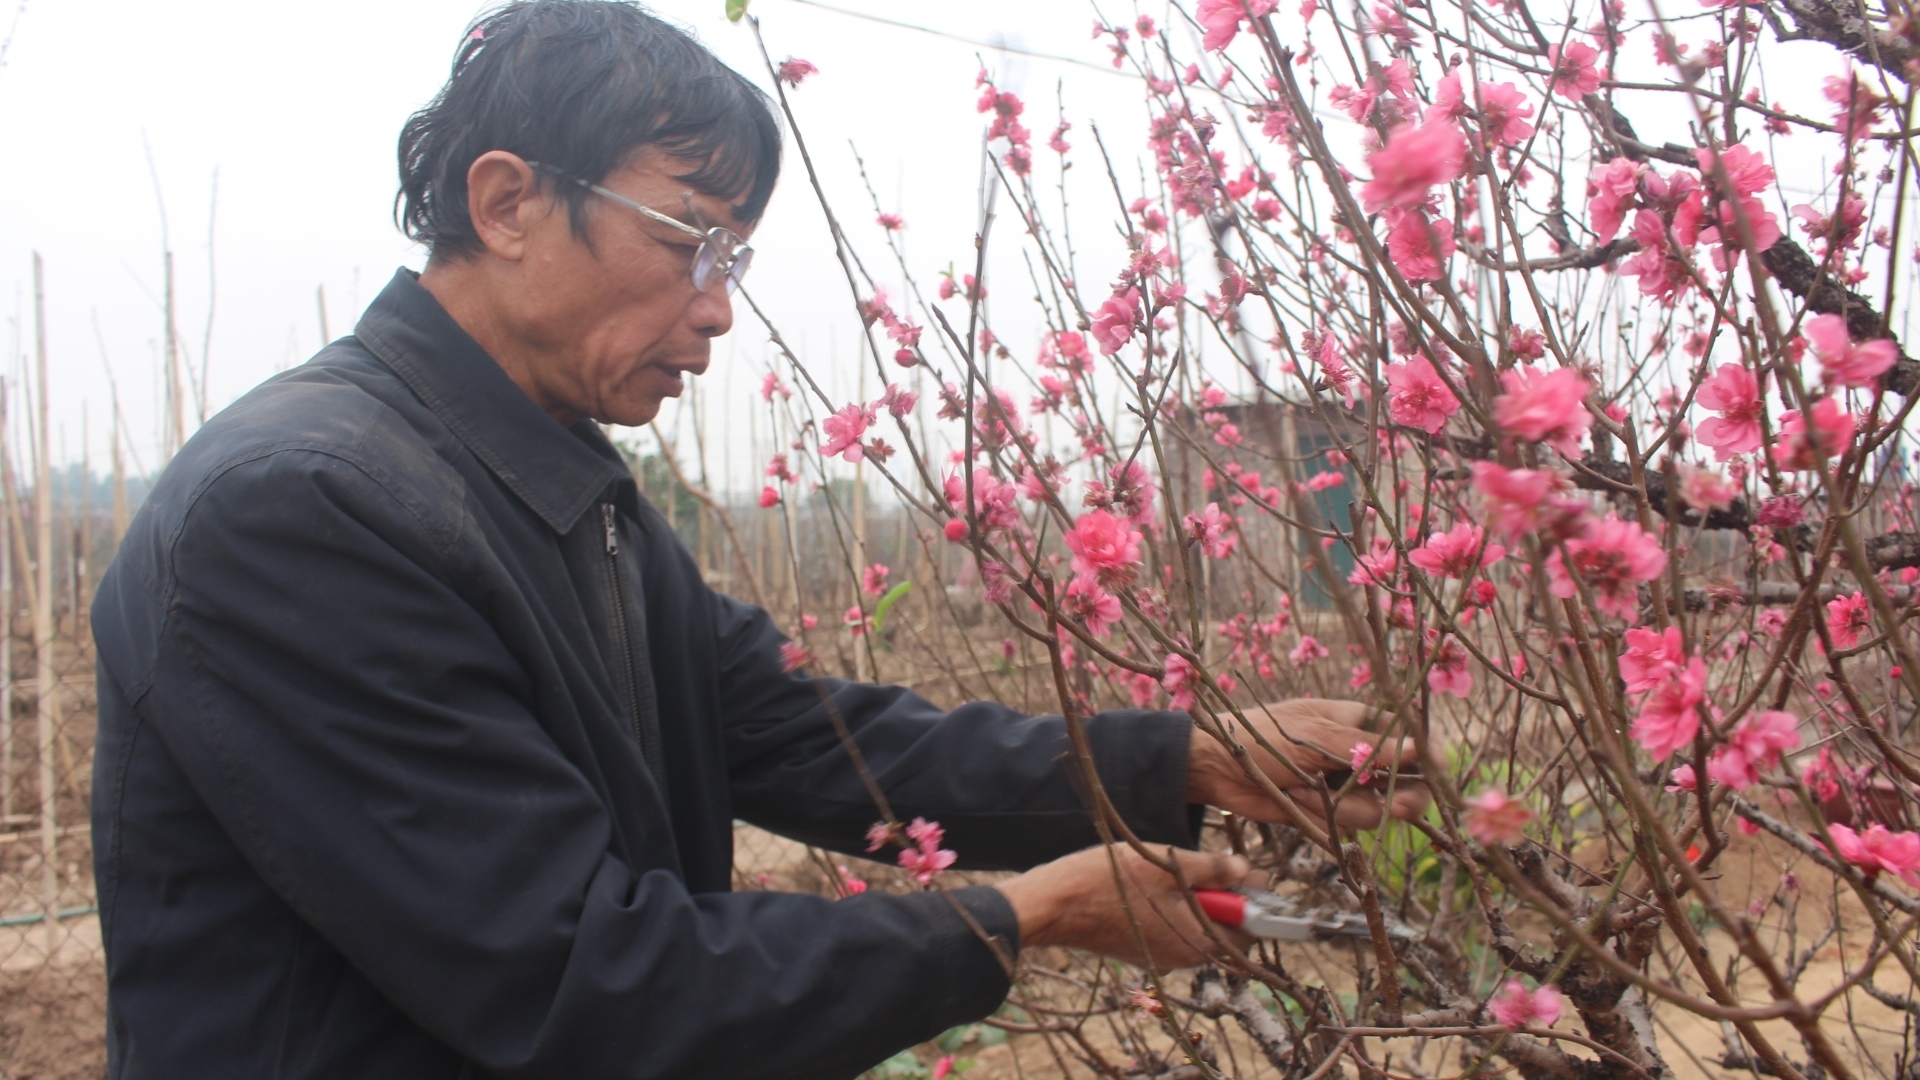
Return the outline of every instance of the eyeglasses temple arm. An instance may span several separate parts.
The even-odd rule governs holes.
[[[583,181],[576,180],[575,182],[595,193],[616,203],[634,210],[655,221],[667,225],[696,238],[706,239],[706,232],[671,217],[601,186]]]

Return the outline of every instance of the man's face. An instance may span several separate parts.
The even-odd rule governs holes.
[[[556,180],[551,212],[530,221],[520,275],[529,294],[511,302],[518,311],[515,330],[527,349],[534,396],[550,413],[628,426],[644,425],[656,416],[664,399],[681,394],[684,373],[701,374],[709,367],[711,339],[729,331],[734,314],[723,284],[697,292],[690,274],[699,239],[600,196],[588,195],[586,237],[575,236]],[[600,186],[702,230],[719,224],[745,237],[751,230],[733,218],[730,205],[717,197],[693,192],[672,174],[689,170],[687,162],[646,147],[631,162],[601,179]]]

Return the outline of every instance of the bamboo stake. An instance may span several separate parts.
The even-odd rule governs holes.
[[[164,265],[164,351],[167,403],[166,426],[166,451],[169,461],[184,442],[184,405],[181,381],[181,361],[178,345],[175,302],[173,253],[168,250],[163,253]]]
[[[12,654],[13,621],[15,610],[12,579],[13,567],[11,545],[14,535],[11,512],[0,513],[0,611],[4,611],[3,620],[4,632],[0,634],[0,821],[11,817],[13,809],[14,713]],[[0,382],[0,472],[11,472],[7,456],[7,417],[8,403],[5,384]],[[11,482],[7,486],[8,511],[11,510]]]
[[[195,383],[198,424],[203,426],[207,420],[210,396],[209,377],[211,336],[214,327],[217,292],[215,249],[215,224],[217,219],[219,180],[219,170],[217,166],[212,173],[207,240],[208,296],[205,329],[203,335],[199,375]]]
[[[73,578],[72,588],[73,620],[77,650],[88,639],[84,629],[87,600],[91,531],[89,526],[91,514],[90,487],[91,483],[88,410],[83,400],[81,421],[82,469],[79,481],[78,518],[74,525],[74,551],[70,570]]]
[[[56,681],[53,667],[52,574],[52,511],[43,263],[37,251],[33,259],[36,351],[35,411],[38,417],[38,453],[35,495],[37,542],[37,583],[34,612],[42,874],[42,897],[46,928],[46,954],[50,960],[58,944],[58,906],[56,780],[54,773],[54,716],[52,707]]]
[[[115,390],[113,404],[114,418],[111,447],[113,518],[111,541],[111,550],[116,551],[126,530],[129,517],[121,439],[122,420]]]

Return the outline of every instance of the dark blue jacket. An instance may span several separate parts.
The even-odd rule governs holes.
[[[94,604],[100,704],[93,813],[97,876],[108,958],[110,1067],[114,1078],[847,1077],[900,1049],[994,1010],[1009,986],[1001,961],[968,921],[1017,952],[1017,922],[993,888],[830,899],[729,889],[735,819],[838,851],[857,851],[877,812],[834,732],[823,692],[848,725],[900,818],[938,818],[966,866],[1022,868],[1096,841],[1068,773],[1063,722],[979,702],[945,713],[908,691],[783,674],[780,633],[763,611],[712,592],[596,427],[556,425],[403,270],[348,338],[256,389],[206,425],[170,465],[135,520]],[[1190,728],[1183,715],[1118,711],[1091,723],[1102,779],[1139,832],[1162,843],[1191,841],[1183,779]]]

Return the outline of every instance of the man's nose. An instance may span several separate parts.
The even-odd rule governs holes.
[[[696,332],[707,338],[719,337],[730,331],[733,323],[733,310],[730,297],[723,284],[698,294],[688,309],[688,318]]]

